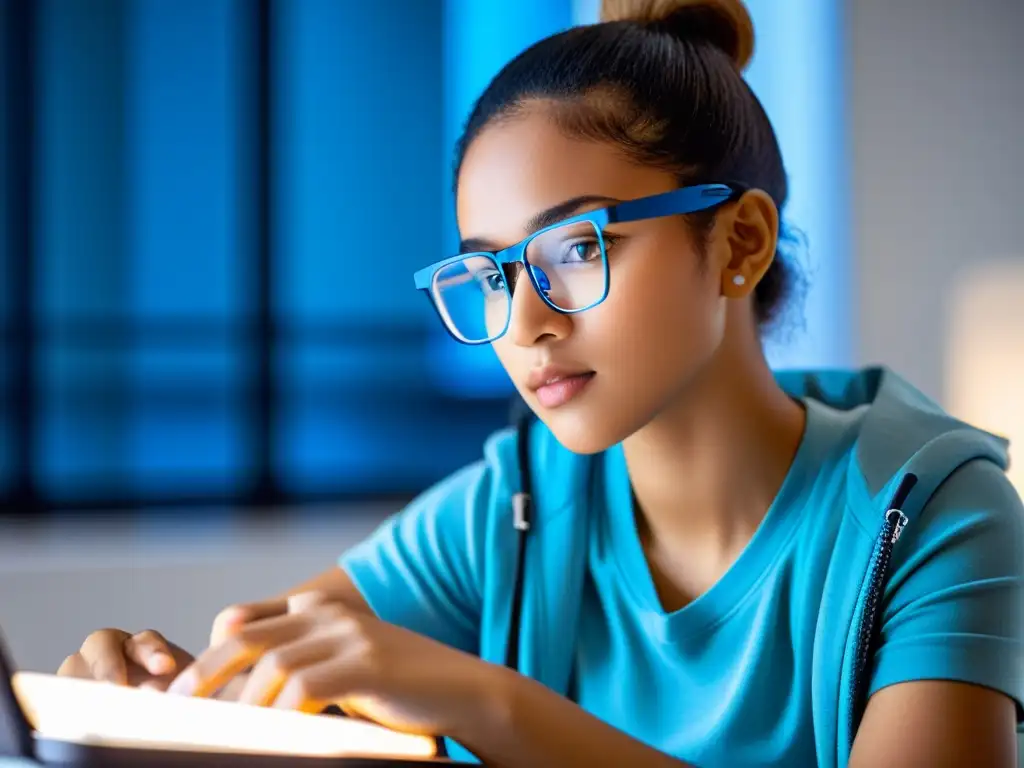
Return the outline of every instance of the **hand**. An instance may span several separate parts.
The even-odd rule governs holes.
[[[455,735],[461,723],[480,717],[480,707],[495,690],[494,684],[504,670],[430,639],[331,601],[319,593],[292,597],[288,614],[249,623],[223,642],[206,650],[172,684],[169,692],[195,696],[211,696],[242,671],[253,668],[237,699],[243,703],[317,713],[333,703],[349,714],[369,719],[392,729],[428,735]]]
[[[118,629],[103,629],[92,633],[86,638],[78,652],[68,657],[56,673],[61,676],[98,680],[135,687],[143,687],[165,690],[178,672],[193,661],[193,657],[180,647],[169,642],[158,632],[148,630],[134,634]]]
[[[124,630],[109,628],[91,633],[83,643],[79,651],[66,658],[56,673],[61,676],[98,680],[128,686],[165,690],[180,672],[194,661],[194,657],[182,648],[170,642],[158,632],[150,630],[132,634]],[[249,622],[286,613],[288,609],[287,600],[282,599],[227,607],[216,616],[211,634],[211,642],[221,642]]]
[[[276,598],[252,603],[231,605],[220,611],[213,621],[210,638],[210,646],[219,645],[232,636],[248,623],[287,614],[289,609],[289,603],[288,598]]]

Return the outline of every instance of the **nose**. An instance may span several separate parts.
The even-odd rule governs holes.
[[[559,340],[566,338],[573,331],[573,316],[556,311],[544,301],[523,269],[519,274],[512,297],[511,315],[509,325],[508,336],[516,345],[526,347],[532,346],[544,339]],[[550,291],[550,284],[546,274],[534,266],[533,271],[535,281],[542,291]]]

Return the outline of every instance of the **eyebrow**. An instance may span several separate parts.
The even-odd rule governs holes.
[[[619,199],[601,195],[581,195],[559,203],[534,215],[527,223],[525,228],[528,233],[532,233],[551,225],[571,216],[584,206],[595,203],[603,203],[610,205],[623,202]],[[474,237],[463,240],[460,244],[460,254],[478,251],[491,252],[502,249],[493,242],[487,239]]]

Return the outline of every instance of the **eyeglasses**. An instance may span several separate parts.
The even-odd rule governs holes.
[[[416,272],[414,276],[416,288],[426,292],[450,335],[462,344],[477,345],[493,342],[507,332],[511,318],[513,290],[524,274],[537,293],[549,307],[563,314],[574,314],[596,307],[607,297],[609,290],[609,269],[603,230],[608,224],[629,222],[706,210],[738,198],[744,188],[730,184],[706,184],[686,187],[580,214],[541,229],[520,242],[497,252],[470,252],[446,259]]]

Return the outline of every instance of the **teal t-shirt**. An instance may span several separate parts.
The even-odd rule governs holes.
[[[854,439],[847,417],[809,400],[805,434],[781,488],[752,539],[733,564],[710,589],[679,610],[667,613],[662,609],[637,532],[631,491],[621,445],[606,452],[595,476],[594,498],[604,500],[592,535],[574,673],[574,698],[585,709],[637,738],[696,765],[812,765],[816,762],[811,713],[810,676],[812,651],[824,570],[831,552],[815,552],[822,510],[834,509],[843,503],[844,460]]]
[[[808,412],[806,432],[785,481],[753,538],[716,584],[682,609],[667,614],[660,605],[636,528],[630,485],[620,445],[597,457],[588,500],[574,509],[586,508],[590,517],[577,628],[531,625],[554,638],[575,629],[573,648],[536,638],[539,670],[568,651],[573,655],[569,696],[596,717],[667,753],[699,766],[835,765],[835,735],[818,730],[838,703],[815,696],[815,675],[840,664],[846,637],[821,637],[822,617],[849,609],[827,599],[828,585],[843,581],[848,568],[852,595],[864,580],[863,566],[849,567],[851,541],[875,542],[884,510],[851,509],[849,483],[863,477],[864,445],[899,446],[907,424],[879,406],[877,434],[863,435],[867,407],[835,408],[812,397],[801,398]],[[1024,507],[999,465],[982,457],[957,465],[937,486],[894,548],[870,679],[870,692],[904,681],[932,679],[964,681],[992,688],[1024,704]],[[451,476],[342,557],[341,563],[378,616],[472,653],[499,653],[508,631],[500,619],[509,601],[510,584],[494,561],[507,517],[514,474],[504,464],[515,452],[504,442],[485,460]],[[558,506],[537,528],[552,563],[571,560],[572,552],[556,540],[570,508]],[[541,490],[560,481],[541,472],[534,481]],[[938,417],[922,409],[912,414],[927,426]],[[946,447],[960,439],[954,423]]]

